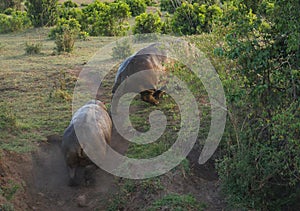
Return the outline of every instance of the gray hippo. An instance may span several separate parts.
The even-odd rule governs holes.
[[[146,70],[151,70],[136,80],[132,83],[126,85],[126,90],[122,90],[119,97],[126,93],[131,91],[136,92],[138,91],[141,95],[141,99],[152,104],[157,105],[159,104],[159,99],[164,92],[163,87],[159,87],[160,77],[166,70],[166,64],[170,62],[169,58],[167,56],[166,52],[163,47],[160,43],[154,43],[142,49],[133,55],[127,58],[119,67],[115,78],[115,82],[112,91],[113,96],[117,89],[123,81],[126,83],[126,79],[130,76],[141,71]]]
[[[91,161],[84,151],[83,147],[90,145],[92,147],[99,142],[101,147],[106,146],[106,144],[101,145],[101,143],[105,143],[110,144],[111,138],[112,126],[112,122],[104,104],[100,101],[96,100],[91,100],[83,106],[77,110],[73,116],[69,126],[65,130],[62,139],[62,151],[68,168],[70,180],[69,185],[72,186],[79,185],[79,179],[77,174],[79,168],[84,168],[84,176],[86,176],[87,169],[95,168],[95,164]],[[101,156],[105,155],[106,149],[101,149],[96,152],[97,156]],[[81,142],[78,141],[78,137],[80,138]]]

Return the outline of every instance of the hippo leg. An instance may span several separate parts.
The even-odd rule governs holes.
[[[70,179],[69,182],[69,186],[75,186],[79,185],[77,180],[76,179],[76,166],[75,168],[69,167],[68,167]]]
[[[159,101],[153,96],[154,92],[154,90],[146,90],[148,91],[144,91],[140,93],[141,95],[141,99],[144,101],[148,102],[152,104],[157,105],[159,104]]]
[[[91,184],[95,183],[94,173],[98,168],[95,164],[91,164],[85,167],[84,178],[86,186],[90,185]]]

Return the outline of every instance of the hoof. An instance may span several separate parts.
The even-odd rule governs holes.
[[[68,185],[68,186],[73,187],[75,187],[79,185],[79,183],[74,179],[70,179]]]

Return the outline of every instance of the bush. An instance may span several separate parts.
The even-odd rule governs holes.
[[[129,28],[128,18],[130,17],[130,9],[128,5],[124,2],[107,3],[103,3],[98,1],[94,1],[94,2],[90,4],[82,10],[84,15],[84,21],[80,24],[82,24],[82,30],[88,32],[90,35],[97,36],[101,35],[106,36],[115,36],[124,35]]]
[[[162,11],[166,11],[171,14],[173,14],[178,7],[180,7],[181,3],[182,5],[182,0],[161,0],[160,5],[160,7]]]
[[[37,27],[48,26],[52,26],[56,24],[58,17],[57,4],[58,0],[27,0],[25,3],[28,14],[34,26]]]
[[[42,43],[32,43],[26,42],[25,45],[25,53],[30,55],[35,54],[39,54],[41,53]]]
[[[66,0],[68,1],[63,2],[62,6],[66,8],[77,8],[78,6],[79,5],[71,0]]]
[[[120,43],[121,42],[116,42],[116,46],[112,49],[113,51],[113,55],[112,53],[113,58],[118,59],[124,59],[130,56],[131,54],[132,56],[133,51],[131,43],[127,40],[124,40],[124,41]]]
[[[80,22],[79,23],[83,22],[83,13],[81,9],[80,8],[79,9],[77,4],[71,1],[65,1],[58,9],[58,15],[60,19],[69,19],[73,18]]]
[[[66,30],[72,31],[75,33],[73,34],[78,34],[80,31],[80,27],[81,27],[79,23],[76,19],[72,18],[70,19],[60,19],[58,22],[56,27],[51,29],[49,35],[49,36],[51,39],[55,39],[57,35],[63,34]]]
[[[182,3],[182,5],[176,9],[176,10],[172,19],[172,27],[174,32],[180,35],[186,35],[199,34],[205,32],[211,32],[212,29],[212,25],[214,21],[219,19],[222,15],[222,11],[220,7],[216,5],[209,6],[205,5],[200,5],[196,3],[192,4],[188,3]]]
[[[29,18],[28,17],[26,12],[15,11],[10,15],[0,14],[0,23],[1,27],[0,29],[0,33],[6,33],[20,31],[30,27],[31,26],[31,22]]]
[[[299,84],[300,68],[299,64],[300,54],[299,40],[294,37],[299,37],[300,27],[299,23],[300,13],[292,8],[300,8],[300,3],[292,0],[279,0],[274,3],[267,1],[260,2],[255,5],[244,5],[241,1],[236,4],[225,5],[224,22],[227,29],[225,51],[225,55],[237,63],[235,71],[237,76],[236,80],[243,82],[240,90],[244,90],[245,94],[234,99],[231,105],[230,119],[235,128],[234,136],[231,137],[224,156],[218,164],[218,172],[220,176],[222,188],[231,207],[249,210],[295,210],[299,207],[300,185],[300,142],[299,120],[300,114],[299,105],[300,88]],[[254,7],[258,14],[252,13]]]
[[[170,15],[167,13],[166,12],[164,20],[162,24],[162,34],[171,34],[173,32],[171,22],[172,24],[172,19]]]
[[[146,6],[147,6],[145,2],[143,1],[145,0],[125,0],[125,2],[129,5],[131,13],[132,16],[134,17],[140,15],[140,14],[145,12],[146,10]]]
[[[12,8],[8,8],[4,10],[3,14],[10,15],[12,15],[15,10],[16,12],[16,10]]]
[[[15,9],[16,10],[20,10],[21,8],[21,2],[22,4],[23,0],[1,0],[0,3],[0,12],[2,12],[9,8]]]
[[[77,20],[73,19],[67,20],[62,19],[55,28],[51,31],[50,36],[54,36],[55,39],[56,49],[58,53],[64,52],[68,52],[68,53],[73,51],[75,41],[79,34],[80,30],[80,25]]]
[[[155,1],[153,0],[144,0],[145,4],[148,6],[153,6],[155,3]]]
[[[151,13],[143,13],[135,18],[135,24],[133,28],[133,33],[136,34],[156,33],[160,33],[162,28],[162,24],[160,16],[156,13],[155,14]]]

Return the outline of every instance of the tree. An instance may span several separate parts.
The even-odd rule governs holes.
[[[57,5],[58,0],[27,0],[25,4],[29,17],[30,17],[32,22],[35,27],[50,26],[52,26],[56,24],[58,18]]]
[[[226,9],[223,24],[229,29],[226,38],[227,45],[226,53],[229,58],[237,61],[238,65],[237,72],[247,94],[230,107],[239,109],[235,118],[236,134],[235,139],[231,139],[230,147],[219,164],[218,170],[222,183],[222,187],[231,205],[247,209],[268,210],[287,210],[297,203],[297,199],[300,195],[300,155],[300,121],[299,99],[300,93],[300,12],[300,1],[286,0],[269,1],[265,0],[252,2],[251,4],[245,4],[241,1],[237,0],[232,3],[225,5]]]
[[[163,25],[161,21],[161,19],[157,13],[143,13],[135,18],[135,24],[133,29],[133,33],[136,34],[156,33],[160,33]]]
[[[21,5],[23,1],[24,0],[4,0],[0,1],[0,12],[2,12],[6,10],[7,8],[11,8],[19,10],[21,9]]]
[[[91,35],[97,36],[99,35],[112,36],[116,36],[123,35],[129,28],[129,24],[127,21],[130,16],[130,11],[129,6],[124,2],[104,3],[97,1],[93,2],[83,9],[83,21],[81,22],[82,30],[87,31]]]

